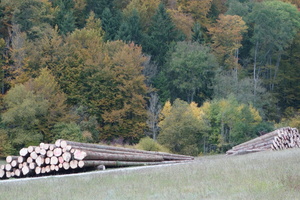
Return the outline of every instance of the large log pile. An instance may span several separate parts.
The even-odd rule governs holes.
[[[279,150],[291,148],[300,147],[300,136],[299,132],[297,128],[285,127],[284,128],[278,129],[274,131],[253,139],[244,143],[238,145],[233,147],[233,148],[225,153],[228,155],[239,155],[248,153],[264,151],[269,150]]]
[[[6,156],[6,164],[0,166],[0,179],[10,178],[12,177],[16,178],[20,177],[46,175],[61,173],[70,173],[84,170],[97,169],[105,169],[105,167],[121,167],[136,166],[153,165],[177,163],[189,161],[194,159],[193,157],[181,155],[159,152],[155,152],[126,148],[109,146],[96,144],[81,143],[63,140],[58,140],[53,144],[46,144],[42,143],[38,146],[30,146],[26,148],[22,148],[19,152],[20,156]]]

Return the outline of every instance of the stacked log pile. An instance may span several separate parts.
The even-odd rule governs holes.
[[[20,156],[6,156],[6,164],[0,166],[0,179],[9,178],[14,177],[14,178],[30,176],[35,176],[62,173],[70,173],[84,170],[97,169],[105,169],[105,167],[123,167],[134,166],[155,165],[176,163],[189,161],[194,159],[193,157],[181,155],[159,152],[155,152],[126,148],[109,146],[96,144],[82,143],[63,140],[58,140],[53,144],[46,144],[42,143],[38,146],[30,146],[26,148],[22,148],[19,152]]]
[[[297,128],[285,127],[284,128],[278,129],[274,131],[253,139],[244,143],[238,145],[233,147],[233,148],[225,153],[228,155],[238,155],[250,153],[263,151],[270,150],[279,150],[291,148],[300,147],[300,136],[299,132]]]

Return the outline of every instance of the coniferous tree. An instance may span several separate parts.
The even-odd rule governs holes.
[[[74,2],[69,0],[65,1],[60,0],[58,0],[53,3],[54,7],[56,4],[57,8],[55,14],[55,24],[57,24],[59,29],[60,33],[64,35],[75,30],[75,20],[74,11],[73,6],[74,8]]]
[[[106,41],[111,41],[115,40],[117,34],[117,30],[119,29],[121,18],[119,12],[115,12],[114,14],[110,8],[106,7],[101,15],[102,27],[105,32],[104,39]]]
[[[194,42],[198,42],[199,44],[203,44],[205,42],[204,39],[203,33],[201,29],[201,24],[197,22],[195,23],[194,24],[194,25],[192,29],[192,41]]]
[[[122,23],[118,32],[117,39],[119,39],[128,42],[133,42],[136,44],[141,44],[141,42],[143,38],[143,34],[141,28],[140,20],[139,15],[137,10],[133,10],[132,15],[126,20]]]
[[[170,16],[166,11],[165,5],[161,3],[157,9],[155,14],[152,19],[148,34],[148,38],[146,40],[143,44],[144,51],[152,56],[153,61],[157,62],[159,66],[163,65],[165,63],[166,59],[166,53],[168,52],[171,42],[178,40],[179,32],[180,31],[176,30],[175,26]]]

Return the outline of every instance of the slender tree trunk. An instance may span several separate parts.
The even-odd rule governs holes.
[[[257,84],[258,79],[257,70],[257,56],[258,46],[258,42],[257,40],[255,47],[254,58],[253,71],[254,87],[254,95],[256,98]]]
[[[272,92],[274,90],[275,80],[276,80],[279,69],[279,67],[281,59],[281,53],[280,53],[277,58],[276,65],[275,64],[275,69],[272,83],[271,88]]]

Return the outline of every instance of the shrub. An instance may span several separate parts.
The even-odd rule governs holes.
[[[135,148],[142,150],[151,151],[168,152],[170,152],[167,148],[161,145],[149,137],[144,137],[146,138],[142,138],[136,146],[135,144]]]

